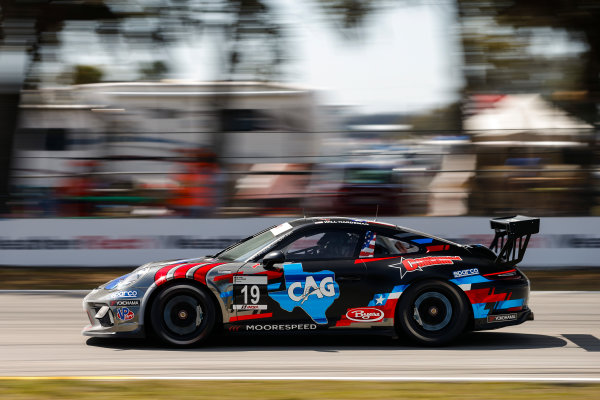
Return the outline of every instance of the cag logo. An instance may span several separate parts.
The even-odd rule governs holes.
[[[333,277],[326,277],[321,280],[319,284],[317,284],[313,276],[308,276],[305,281],[303,286],[301,282],[295,282],[290,285],[288,289],[288,295],[292,301],[304,303],[309,297],[315,295],[317,298],[330,297],[336,295],[334,281]],[[299,292],[297,289],[301,289],[301,295]]]

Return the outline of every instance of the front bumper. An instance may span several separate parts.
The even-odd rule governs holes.
[[[87,315],[90,323],[82,329],[82,334],[86,336],[99,337],[145,337],[145,332],[143,328],[141,315],[143,311],[142,302],[144,291],[136,288],[123,291],[99,289],[95,289],[86,296],[83,300],[83,308]]]

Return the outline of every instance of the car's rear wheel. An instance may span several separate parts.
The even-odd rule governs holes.
[[[170,345],[181,346],[188,346],[200,344],[208,338],[215,326],[217,309],[213,301],[205,291],[192,285],[180,284],[166,288],[159,293],[152,304],[150,317],[153,331],[160,340]]]
[[[410,339],[420,344],[435,346],[443,345],[452,341],[463,332],[467,324],[469,315],[466,301],[463,296],[455,286],[443,281],[432,280],[417,283],[409,287],[402,295],[397,310],[397,329]]]

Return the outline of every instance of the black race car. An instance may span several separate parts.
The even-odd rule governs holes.
[[[265,230],[245,239],[211,257],[150,263],[93,290],[82,302],[91,322],[82,332],[89,336],[144,336],[151,333],[171,345],[185,346],[202,343],[220,327],[231,332],[315,331],[325,329],[384,329],[406,335],[415,342],[426,345],[440,345],[448,343],[467,330],[493,329],[534,319],[528,306],[529,280],[515,265],[523,258],[530,236],[539,231],[539,219],[522,216],[491,219],[495,237],[490,248],[480,245],[463,245],[413,230],[380,222],[337,217],[297,219]]]

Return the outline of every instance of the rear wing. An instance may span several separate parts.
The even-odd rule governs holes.
[[[489,248],[497,255],[495,262],[510,267],[514,266],[523,260],[531,235],[539,232],[540,219],[519,215],[514,216],[490,219],[491,228],[495,230],[495,236]]]

